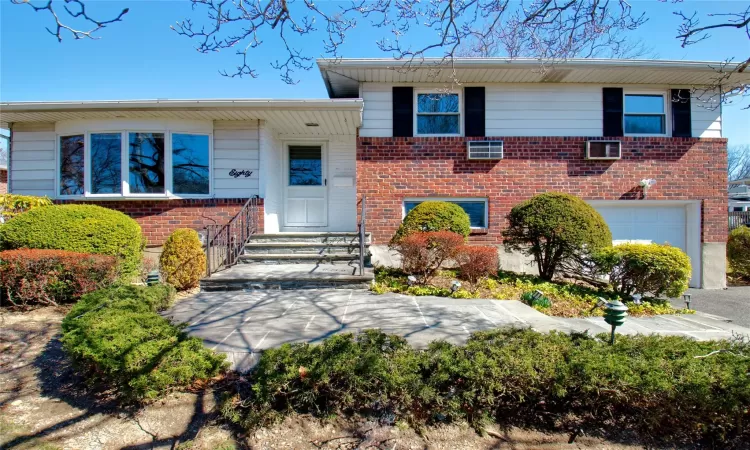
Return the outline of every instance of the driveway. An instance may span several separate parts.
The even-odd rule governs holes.
[[[690,289],[686,292],[692,295],[691,308],[697,311],[724,317],[741,326],[750,328],[750,286],[744,286],[740,287],[730,287],[725,290]],[[675,307],[684,308],[685,306],[684,302],[680,299],[671,301]]]
[[[455,299],[434,297],[413,297],[395,294],[376,295],[364,290],[260,290],[244,292],[203,292],[183,300],[164,313],[174,321],[187,323],[186,332],[202,339],[208,347],[227,354],[233,368],[242,371],[252,368],[257,362],[261,351],[289,342],[318,342],[336,333],[355,332],[370,328],[379,328],[385,332],[403,336],[415,347],[425,347],[429,342],[440,339],[459,344],[465,343],[472,332],[502,327],[529,327],[541,332],[556,330],[566,332],[587,330],[593,333],[607,332],[609,328],[602,318],[568,319],[547,316],[517,301]],[[735,331],[750,334],[750,330],[714,317],[698,314],[687,316],[662,316],[650,318],[630,318],[618,331],[625,334],[652,333],[689,336],[698,339],[727,338]]]

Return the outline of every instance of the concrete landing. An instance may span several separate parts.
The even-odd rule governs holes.
[[[414,297],[395,294],[376,295],[365,290],[327,289],[285,290],[251,290],[236,292],[203,292],[183,300],[164,313],[174,321],[187,323],[186,332],[202,339],[208,347],[227,354],[235,370],[246,371],[255,366],[261,351],[289,342],[318,342],[334,334],[374,328],[403,336],[414,346],[422,349],[431,342],[440,339],[457,344],[465,343],[472,332],[503,327],[528,327],[541,332],[549,331],[607,333],[610,327],[600,318],[567,319],[547,316],[517,301],[456,299],[435,297]],[[617,331],[622,334],[648,334],[679,335],[701,340],[730,338],[733,333],[750,335],[750,329],[738,326],[723,318],[697,313],[693,315],[675,315],[628,319]],[[309,275],[324,279],[340,274],[312,271]]]
[[[292,264],[238,264],[226,270],[215,273],[211,277],[201,280],[201,289],[205,291],[235,291],[247,289],[315,289],[325,288],[348,289],[358,289],[367,288],[369,284],[374,278],[373,268],[366,268],[364,275],[359,275],[358,264],[310,264],[294,263]]]

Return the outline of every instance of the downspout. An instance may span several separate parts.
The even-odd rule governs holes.
[[[13,123],[9,123],[8,155],[7,158],[7,193],[9,194],[13,192],[12,187],[11,169],[12,165],[12,161],[13,133]]]

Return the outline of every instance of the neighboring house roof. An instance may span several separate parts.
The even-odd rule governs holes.
[[[455,58],[446,62],[441,58],[427,58],[417,60],[408,67],[406,60],[384,59],[318,59],[317,63],[331,98],[351,98],[359,96],[359,82],[419,83],[450,83],[456,79],[461,83],[587,83],[610,84],[652,84],[698,86],[717,84],[717,69],[723,66],[726,73],[733,70],[739,65],[720,62],[696,61],[591,59],[572,59],[544,63],[537,59],[519,58],[515,59],[497,58]],[[750,71],[743,73],[734,73],[727,79],[722,80],[722,86],[734,83],[750,83]]]
[[[9,123],[32,122],[53,122],[63,120],[129,118],[157,118],[219,120],[265,120],[287,134],[324,135],[342,135],[355,134],[357,129],[361,124],[363,101],[358,99],[319,99],[297,100],[253,99],[179,100],[155,100],[72,101],[58,102],[14,102],[0,103],[0,127],[8,127]],[[306,124],[317,124],[310,127]]]

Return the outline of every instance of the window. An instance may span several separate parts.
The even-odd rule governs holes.
[[[122,183],[121,164],[122,156],[121,133],[98,133],[90,135],[91,149],[91,194],[118,194],[122,192]]]
[[[60,152],[59,156],[60,164],[59,166],[60,174],[59,194],[63,196],[84,194],[84,179],[85,175],[84,168],[85,152],[84,139],[84,135],[60,136]]]
[[[323,186],[322,165],[322,148],[319,146],[289,146],[289,186]]]
[[[137,194],[152,194],[165,193],[164,152],[165,139],[163,133],[129,133],[129,192]]]
[[[662,135],[666,134],[666,117],[665,96],[662,94],[625,94],[624,105],[624,130],[625,134],[645,134]]]
[[[417,93],[416,102],[416,134],[421,135],[457,135],[461,133],[460,122],[460,102],[459,95],[455,93]]]
[[[205,196],[210,195],[211,145],[211,134],[129,131],[96,132],[60,136],[58,152],[58,196],[133,197]]]
[[[456,204],[463,208],[465,212],[469,215],[471,226],[473,228],[487,228],[487,199],[479,199],[426,198],[422,199],[409,199],[404,201],[404,216],[415,207],[424,201],[444,201]]]
[[[209,136],[205,135],[181,134],[172,134],[172,158],[173,192],[178,194],[209,195]]]

